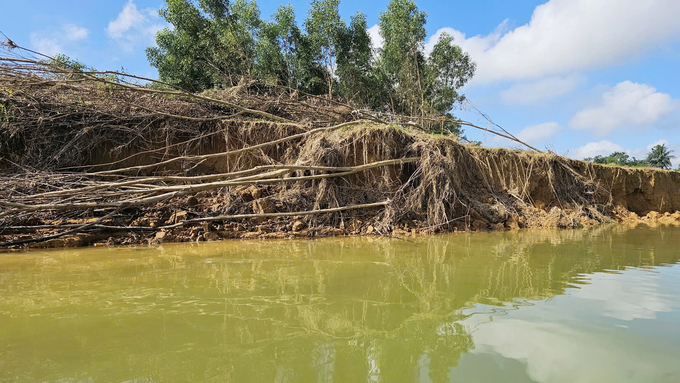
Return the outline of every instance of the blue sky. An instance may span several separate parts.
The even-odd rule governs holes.
[[[428,13],[427,31],[432,41],[426,41],[426,51],[442,31],[450,33],[478,64],[477,75],[463,90],[476,107],[490,116],[493,121],[539,148],[578,158],[621,150],[639,158],[644,156],[651,145],[663,142],[680,154],[680,0],[591,0],[509,1],[503,0],[451,1],[417,0],[419,8]],[[166,25],[156,14],[165,2],[161,0],[53,1],[16,1],[0,0],[0,29],[18,44],[50,54],[64,53],[100,69],[125,69],[130,73],[154,77],[157,72],[147,64],[144,49],[153,43],[153,34]],[[341,14],[347,19],[359,9],[367,15],[369,26],[374,26],[389,1],[341,0]],[[490,146],[516,146],[490,135],[468,129],[468,136]],[[261,0],[259,4],[263,18],[267,19],[281,3]],[[455,113],[462,118],[483,125],[487,122],[468,108]],[[309,1],[292,1],[300,21],[305,17]],[[369,28],[376,46],[380,44],[377,28]]]

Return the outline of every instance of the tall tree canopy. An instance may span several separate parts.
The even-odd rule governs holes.
[[[339,0],[312,0],[303,29],[297,25],[294,9],[289,5],[280,7],[269,22],[262,20],[255,0],[166,0],[166,5],[159,13],[172,27],[156,33],[156,47],[147,48],[148,60],[158,69],[160,80],[191,91],[199,91],[212,88],[232,86],[245,77],[253,78],[318,95],[326,94],[330,97],[340,97],[357,105],[375,110],[422,117],[432,114],[446,114],[465,97],[457,92],[474,75],[475,65],[468,55],[455,45],[452,36],[442,34],[431,52],[424,52],[426,13],[419,11],[413,0],[392,0],[379,19],[380,32],[384,40],[382,48],[373,51],[364,15],[359,12],[350,19],[349,26],[339,14]]]

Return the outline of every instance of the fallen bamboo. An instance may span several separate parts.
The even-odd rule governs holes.
[[[124,204],[117,209],[100,218],[93,222],[78,226],[78,227],[59,233],[51,235],[35,238],[24,240],[13,241],[2,243],[0,243],[0,247],[6,247],[17,246],[26,244],[43,242],[59,238],[64,236],[78,233],[98,224],[117,213],[126,207]]]
[[[145,185],[146,183],[161,182],[196,182],[245,176],[251,174],[269,170],[290,171],[302,170],[311,171],[345,172],[354,170],[357,167],[340,167],[318,166],[292,165],[262,165],[249,169],[235,172],[194,176],[164,176],[141,178],[137,178],[132,180],[117,182],[109,182],[80,188],[60,190],[25,196],[22,198],[34,199],[61,196],[59,195],[71,195],[87,192],[103,190],[110,188],[120,188],[128,186],[146,186],[148,189],[139,192],[148,192],[150,188],[158,187],[154,185]],[[237,180],[245,180],[262,178],[263,176],[282,175],[288,172],[271,172],[273,173],[260,174],[250,177],[237,178]]]
[[[363,171],[379,167],[417,162],[421,157],[409,157],[409,158],[386,160],[345,168],[350,169],[336,173],[286,178],[256,179],[250,180],[246,179],[215,182],[191,185],[185,185],[161,187],[154,189],[147,189],[147,193],[187,192],[187,194],[216,189],[229,186],[242,186],[258,184],[276,184],[286,182],[304,181],[338,177],[342,177]]]
[[[341,207],[324,209],[320,209],[308,211],[253,214],[228,215],[208,217],[187,220],[171,225],[163,226],[158,229],[171,229],[197,223],[215,221],[224,221],[238,219],[269,218],[303,216],[317,214],[323,214],[351,210],[371,208],[390,205],[390,200],[380,202],[365,204],[345,206]]]
[[[0,206],[5,206],[13,209],[5,213],[30,212],[52,210],[56,211],[107,208],[116,208],[124,206],[135,206],[153,203],[168,199],[229,186],[240,186],[260,184],[267,185],[289,182],[293,182],[342,177],[378,167],[411,163],[419,161],[420,157],[411,157],[407,158],[381,161],[350,167],[351,170],[336,173],[297,177],[283,178],[235,180],[192,185],[161,187],[144,191],[148,194],[163,193],[142,198],[130,199],[120,202],[97,202],[75,203],[58,203],[30,205],[0,201]]]

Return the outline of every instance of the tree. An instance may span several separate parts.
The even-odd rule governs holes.
[[[206,89],[233,86],[244,78],[255,78],[269,84],[279,84],[316,95],[338,96],[360,107],[422,118],[421,124],[426,127],[426,115],[447,116],[450,120],[428,127],[434,131],[461,133],[451,114],[452,108],[465,98],[458,90],[474,75],[475,65],[468,55],[455,45],[452,36],[443,33],[428,58],[424,50],[426,14],[418,10],[413,0],[392,0],[379,19],[380,32],[385,41],[382,49],[372,52],[365,16],[359,12],[353,16],[348,26],[339,14],[339,0],[313,0],[303,30],[298,27],[293,6],[280,6],[270,21],[262,21],[255,0],[166,0],[166,6],[159,13],[172,27],[156,33],[157,46],[146,49],[150,64],[158,68],[160,80],[190,91],[201,91]]]
[[[233,4],[226,0],[166,0],[166,7],[158,12],[173,28],[166,28],[156,34],[157,47],[146,48],[147,57],[153,67],[157,68],[161,80],[191,91],[198,91],[224,85],[233,85],[239,81],[242,76],[249,75],[254,65],[255,36],[259,27],[259,11],[254,1],[238,0]]]
[[[345,23],[340,16],[338,8],[339,4],[339,0],[313,0],[309,11],[309,15],[305,22],[306,29],[309,36],[309,40],[313,49],[321,52],[323,59],[323,65],[326,69],[326,76],[329,98],[332,94],[338,47],[339,42],[345,32],[346,27]]]
[[[593,158],[584,158],[584,161],[589,161],[597,164],[612,165],[633,167],[637,167],[648,166],[647,160],[639,160],[634,157],[630,157],[629,155],[624,152],[614,152],[607,156],[598,155]]]
[[[311,94],[322,94],[327,92],[325,68],[319,64],[321,54],[312,44],[309,37],[302,32],[296,23],[294,10],[291,5],[280,6],[273,16],[274,22],[263,22],[259,41],[255,75],[267,78],[277,77],[282,84],[292,89],[300,89]]]
[[[393,107],[397,113],[413,115],[422,114],[422,107],[424,103],[424,90],[422,84],[422,77],[425,60],[423,53],[423,42],[426,36],[425,26],[426,20],[426,14],[419,11],[413,0],[392,0],[389,4],[387,10],[380,15],[379,20],[380,33],[384,40],[383,48],[380,57],[380,64],[386,76],[386,80],[390,82],[390,87],[394,90],[395,98]]]
[[[446,33],[441,34],[428,59],[426,80],[427,88],[427,98],[432,109],[441,113],[446,113],[451,110],[455,103],[463,101],[464,97],[458,94],[457,90],[463,86],[466,82],[472,78],[476,69],[476,65],[470,58],[459,46],[455,45],[453,37]]]
[[[296,90],[298,84],[297,79],[298,69],[296,63],[295,56],[296,46],[298,42],[299,31],[295,21],[295,15],[292,6],[288,5],[284,6],[280,6],[274,15],[274,22],[263,22],[257,49],[257,54],[256,73],[260,76],[267,78],[273,77],[277,81],[282,79],[282,83]]]
[[[647,162],[650,166],[659,168],[664,169],[670,169],[672,165],[671,160],[677,157],[672,155],[673,151],[668,149],[665,144],[661,144],[653,147],[649,154],[648,153]]]
[[[371,42],[367,29],[366,16],[358,11],[351,19],[350,25],[342,33],[338,42],[337,67],[337,73],[339,81],[339,88],[338,92],[344,99],[366,107],[378,109],[387,102],[384,95],[389,91],[381,88],[381,84],[373,69]]]

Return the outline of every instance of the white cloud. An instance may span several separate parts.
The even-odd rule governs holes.
[[[556,122],[549,122],[527,127],[515,136],[521,140],[529,143],[539,141],[554,136],[560,129],[560,125]]]
[[[378,49],[382,47],[384,43],[384,40],[380,34],[380,29],[378,24],[369,27],[367,31],[370,37],[373,50]]]
[[[74,42],[87,39],[89,33],[88,29],[72,24],[63,24],[60,30],[42,31],[32,32],[29,36],[30,45],[32,49],[42,54],[49,56],[53,56],[64,53],[67,46]]]
[[[139,10],[133,0],[129,0],[118,15],[115,20],[110,21],[106,29],[107,35],[118,42],[123,50],[128,52],[133,51],[138,42],[151,43],[156,33],[166,27],[166,24],[159,22],[157,13],[154,9],[148,8],[141,11]]]
[[[603,140],[598,142],[591,142],[581,147],[576,150],[573,156],[574,158],[581,159],[590,157],[594,157],[598,155],[608,155],[614,152],[627,152],[624,148],[619,145],[607,140]]]
[[[426,54],[430,53],[443,33],[447,33],[454,38],[454,42],[462,47],[466,52],[479,52],[489,50],[500,41],[504,34],[508,32],[509,19],[506,19],[496,27],[494,31],[488,35],[484,36],[480,36],[480,35],[467,38],[464,33],[449,27],[445,27],[440,29],[426,41],[424,47]],[[471,58],[477,62],[476,56]]]
[[[521,82],[501,92],[501,98],[504,103],[512,105],[529,105],[553,99],[566,94],[574,90],[578,84],[582,82],[582,77],[575,75],[564,76],[554,76],[535,81]]]
[[[122,38],[126,32],[133,28],[136,28],[140,25],[145,23],[147,19],[137,8],[133,1],[134,0],[129,0],[125,5],[115,20],[110,21],[106,30],[109,36],[113,38]]]
[[[78,41],[83,40],[87,38],[89,34],[89,30],[87,28],[79,27],[73,24],[66,24],[61,27],[64,33],[64,38],[70,41]]]
[[[42,54],[49,56],[54,56],[60,54],[64,52],[64,48],[62,44],[56,38],[52,37],[48,37],[43,34],[36,32],[31,33],[29,38],[31,47],[34,50]]]
[[[656,92],[656,89],[648,85],[626,81],[618,84],[613,88],[603,94],[601,104],[597,106],[583,109],[574,116],[569,124],[572,129],[590,129],[598,135],[605,135],[621,127],[646,125],[655,123],[662,117],[670,113],[677,106],[668,94]]]
[[[440,33],[447,32],[455,37],[456,43],[469,53],[478,66],[474,82],[490,82],[513,79],[538,78],[547,75],[570,73],[581,70],[612,65],[626,59],[633,58],[647,50],[656,48],[667,42],[680,38],[680,0],[552,0],[536,7],[529,23],[507,31],[507,22],[503,23],[490,35],[467,37],[461,32],[448,27],[440,30],[426,43],[426,49],[431,49]]]

